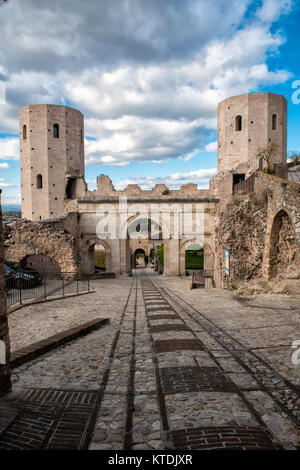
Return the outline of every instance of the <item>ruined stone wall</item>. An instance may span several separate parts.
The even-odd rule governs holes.
[[[10,349],[9,334],[7,317],[6,304],[5,279],[4,274],[4,267],[3,263],[4,259],[3,245],[2,230],[2,223],[1,200],[1,189],[0,192],[0,395],[7,392],[11,389],[10,373],[9,363],[10,357]]]
[[[22,261],[27,257],[37,255],[43,255],[54,260],[59,267],[61,272],[74,273],[79,273],[79,247],[78,224],[78,216],[75,212],[66,216],[51,220],[39,222],[33,222],[21,220],[17,221],[9,233],[5,241],[5,256],[8,261],[18,263]]]
[[[254,191],[244,195],[234,195],[225,208],[217,213],[216,224],[214,232],[215,260],[215,268],[219,275],[219,284],[224,285],[224,250],[229,248],[231,255],[231,279],[249,279],[259,277],[270,279],[275,276],[281,278],[300,279],[300,185],[272,175],[268,175],[262,172],[256,172]]]
[[[157,196],[176,197],[185,196],[183,197],[194,196],[201,196],[210,195],[209,189],[198,189],[197,184],[192,183],[184,184],[177,190],[170,190],[165,184],[156,184],[154,188],[150,190],[143,190],[136,184],[130,184],[123,190],[116,190],[109,176],[101,174],[97,179],[97,189],[94,191],[87,191],[86,196],[91,198],[99,196],[137,196],[142,199]],[[163,197],[162,198],[163,203]]]

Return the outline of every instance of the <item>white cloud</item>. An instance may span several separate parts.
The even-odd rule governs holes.
[[[74,78],[64,77],[65,83],[64,94],[90,117],[86,121],[86,133],[97,140],[88,142],[86,151],[87,163],[99,163],[106,164],[110,161],[112,165],[126,164],[136,160],[150,161],[177,158],[190,159],[202,150],[215,151],[215,144],[208,144],[205,148],[205,142],[215,134],[216,124],[216,110],[218,102],[230,96],[258,90],[261,85],[283,83],[292,76],[285,70],[270,71],[264,61],[269,51],[276,51],[283,41],[279,35],[270,33],[265,26],[256,24],[245,29],[237,31],[230,39],[215,41],[186,61],[173,61],[158,65],[122,66],[108,72],[98,67],[85,71]]]
[[[217,171],[216,169],[199,169],[201,170],[196,170],[186,173],[178,173],[170,175],[170,180],[198,180],[210,178],[214,177],[216,175]]]
[[[86,142],[86,163],[91,164],[125,166],[134,161],[163,162],[172,158],[190,159],[203,150],[213,151],[213,143],[208,144],[215,136],[217,103],[229,96],[260,90],[261,86],[272,85],[285,82],[290,76],[289,71],[267,68],[267,59],[270,54],[277,54],[284,41],[283,36],[271,27],[273,22],[292,9],[292,0],[264,0],[251,17],[245,15],[251,2],[247,0],[187,0],[183,2],[148,0],[115,1],[103,0],[65,0],[61,2],[42,2],[35,0],[14,0],[1,9],[0,24],[1,35],[4,39],[0,45],[0,79],[5,82],[7,105],[0,105],[0,133],[18,134],[18,107],[28,104],[45,103],[63,104],[67,102],[83,111],[86,118],[86,135],[95,138]],[[0,159],[18,160],[17,138],[0,139]]]
[[[201,170],[196,170],[186,173],[175,173],[165,177],[138,177],[125,179],[114,183],[115,188],[118,190],[124,189],[126,187],[130,184],[137,184],[144,190],[149,190],[153,188],[157,184],[165,184],[168,188],[173,189],[179,189],[181,185],[188,183],[194,183],[198,185],[198,188],[208,188],[209,180],[214,177],[217,171],[216,169],[199,169]]]
[[[0,138],[0,160],[18,160],[19,158],[19,139],[14,137],[7,137],[5,138]]]
[[[218,145],[217,141],[215,141],[210,143],[205,146],[205,150],[208,152],[213,152],[217,151],[217,143]]]
[[[9,168],[10,168],[10,167],[7,162],[3,163],[0,163],[0,169],[5,170]]]
[[[282,14],[286,14],[290,12],[293,6],[293,0],[264,0],[261,7],[256,11],[256,15],[261,21],[269,23],[276,21]]]
[[[18,187],[14,184],[6,182],[6,179],[2,178],[0,178],[0,188],[14,188]]]

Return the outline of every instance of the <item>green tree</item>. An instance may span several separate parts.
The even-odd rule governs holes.
[[[263,158],[263,159],[266,163],[267,167],[266,168],[267,173],[271,173],[273,172],[272,163],[272,157],[278,153],[278,145],[274,143],[270,143],[268,146],[259,149],[257,155],[259,158]]]

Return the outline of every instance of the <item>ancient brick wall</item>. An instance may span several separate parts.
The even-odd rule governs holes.
[[[45,257],[45,268],[50,266],[48,258],[53,260],[53,266],[58,266],[61,272],[79,274],[78,215],[75,213],[71,213],[66,216],[51,220],[38,222],[33,222],[21,220],[17,221],[7,236],[5,243],[5,256],[8,261],[16,263],[24,262],[27,257],[38,256],[37,260],[40,263],[43,256]]]
[[[10,372],[9,364],[10,356],[10,349],[9,334],[7,318],[6,305],[5,280],[4,273],[4,267],[3,263],[4,259],[3,245],[2,232],[2,223],[1,200],[1,189],[0,192],[0,395],[10,390],[11,389]]]

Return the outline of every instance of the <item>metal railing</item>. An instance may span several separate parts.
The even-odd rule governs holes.
[[[14,307],[18,305],[22,305],[36,301],[48,300],[52,298],[63,298],[70,295],[78,295],[91,292],[90,277],[86,276],[83,278],[74,276],[74,273],[58,273],[49,272],[45,273],[40,273],[42,277],[42,280],[28,280],[24,278],[12,278],[6,279],[6,285],[7,307]]]

